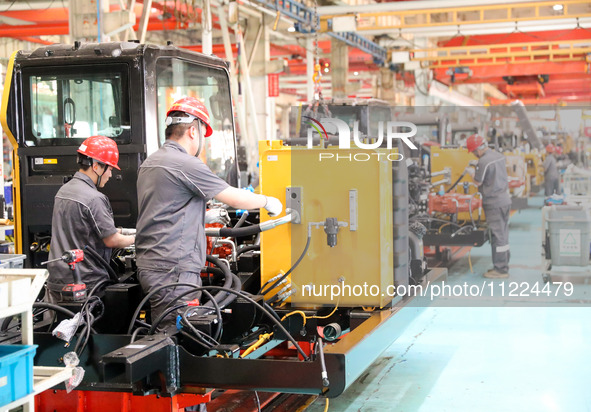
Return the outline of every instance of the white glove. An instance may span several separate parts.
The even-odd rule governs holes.
[[[124,235],[135,235],[136,233],[136,229],[134,228],[121,228],[121,234]]]
[[[465,168],[464,172],[472,177],[476,176],[475,175],[475,169],[474,167],[470,165]]]
[[[266,196],[266,203],[264,207],[267,211],[270,217],[274,217],[279,215],[282,211],[283,210],[283,206],[280,200],[276,198],[268,196]]]
[[[230,218],[226,209],[220,208],[214,208],[206,211],[205,216],[205,224],[219,223],[227,226],[230,222]]]

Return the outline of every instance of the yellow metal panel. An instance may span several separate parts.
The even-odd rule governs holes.
[[[527,172],[529,177],[532,184],[539,186],[543,184],[544,180],[544,172],[542,164],[542,160],[540,154],[531,152],[524,155],[525,160],[527,165]]]
[[[461,176],[469,162],[477,159],[474,155],[470,153],[464,148],[441,148],[437,146],[431,146],[431,173],[442,171],[448,167],[451,171],[451,184],[443,184],[444,191],[447,191],[456,180]],[[471,176],[466,175],[454,190],[460,193],[464,193],[463,189],[461,190],[463,182],[469,182],[470,184],[468,191],[469,194],[478,192],[478,188],[475,186],[474,181]],[[466,212],[458,213],[458,220],[470,220],[470,214]],[[431,178],[431,183],[435,183],[442,180],[444,176],[437,176]],[[478,211],[474,211],[472,215],[473,219],[478,219]],[[433,187],[433,191],[439,191],[441,185],[438,184]]]
[[[338,297],[339,306],[384,306],[391,301],[387,288],[393,281],[392,163],[385,157],[392,151],[351,149],[291,147],[282,146],[280,141],[259,143],[261,182],[261,192],[285,200],[286,187],[299,187],[302,191],[302,215],[301,224],[289,224],[263,233],[261,241],[261,278],[263,283],[281,272],[286,272],[301,254],[305,247],[309,222],[322,222],[331,217],[350,224],[350,190],[357,190],[357,231],[351,231],[349,227],[340,228],[337,238],[337,245],[332,248],[327,245],[327,236],[322,228],[313,228],[309,250],[300,264],[294,271],[291,280],[297,289],[297,294],[292,297],[291,303],[301,307],[336,304],[337,298],[331,299],[330,287],[339,285],[351,287],[351,296],[347,293]],[[320,153],[335,156],[331,159],[320,159]],[[378,296],[372,296],[368,289],[372,286],[374,291],[379,290]],[[305,293],[304,288],[308,285],[314,288]],[[355,156],[359,159],[370,159],[366,161],[356,161]],[[268,219],[263,212],[262,220]],[[363,291],[355,297],[356,291]],[[315,293],[322,296],[309,296]]]
[[[507,173],[509,178],[515,178],[525,182],[525,188],[521,186],[517,188],[510,188],[511,195],[517,197],[529,197],[530,185],[529,177],[527,173],[527,162],[526,164],[524,153],[517,151],[513,152],[505,152]]]
[[[0,120],[2,127],[13,147],[13,160],[12,164],[13,170],[13,201],[14,207],[15,249],[16,253],[21,254],[23,249],[22,240],[21,215],[20,182],[20,167],[18,153],[18,143],[7,123],[7,113],[14,66],[14,61],[18,51],[14,51],[10,57],[8,62],[0,112]]]

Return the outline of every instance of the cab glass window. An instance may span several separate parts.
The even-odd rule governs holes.
[[[126,64],[109,66],[77,66],[54,68],[49,67],[39,68],[27,68],[23,70],[25,100],[25,137],[27,146],[77,145],[90,136],[101,135],[112,138],[120,144],[130,143],[130,120]]]
[[[158,128],[159,144],[164,144],[166,126],[165,121],[167,111],[173,102],[183,97],[194,97],[200,99],[205,105],[209,113],[213,134],[205,140],[205,149],[200,157],[209,166],[212,171],[232,185],[237,185],[236,152],[234,141],[234,125],[228,75],[226,71],[219,68],[214,68],[176,58],[160,58],[157,63]]]

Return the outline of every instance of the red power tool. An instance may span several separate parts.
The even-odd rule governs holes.
[[[76,264],[80,262],[84,259],[84,254],[83,250],[78,249],[75,249],[64,252],[60,258],[55,259],[44,262],[41,263],[44,264],[61,260],[67,263],[72,271],[74,282],[63,287],[61,293],[63,300],[68,301],[82,301],[86,299],[87,291],[86,286],[82,281]]]

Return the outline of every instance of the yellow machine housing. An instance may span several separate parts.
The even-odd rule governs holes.
[[[542,158],[540,154],[535,152],[525,153],[524,156],[527,167],[527,172],[529,179],[530,183],[530,187],[532,191],[539,191],[544,182],[544,171],[542,163]]]
[[[261,141],[259,145],[261,184],[262,193],[285,200],[287,207],[301,205],[301,223],[284,225],[261,234],[261,284],[279,274],[287,272],[304,250],[308,234],[309,223],[322,223],[327,218],[337,218],[339,222],[346,222],[348,226],[339,228],[336,247],[327,246],[327,236],[322,227],[311,229],[311,241],[307,254],[290,276],[292,284],[297,288],[297,293],[291,297],[292,305],[303,307],[323,305],[358,306],[383,307],[393,299],[388,295],[387,288],[394,283],[393,254],[393,233],[392,162],[385,157],[390,153],[398,157],[394,150],[379,149],[375,150],[293,147],[283,146],[281,141]],[[331,286],[350,287],[351,292],[331,299]],[[298,199],[285,199],[288,188],[293,193],[298,192]],[[269,219],[266,213],[261,213],[261,222]],[[370,287],[379,294],[372,296]]]
[[[508,176],[510,180],[510,190],[511,196],[528,198],[530,191],[530,180],[527,171],[527,164],[523,153],[515,151],[516,152],[508,152],[504,153],[506,160],[506,167]],[[526,184],[516,187],[512,187],[511,180],[525,183]]]
[[[451,183],[443,183],[444,191],[447,191],[452,184],[461,176],[470,161],[477,160],[475,156],[471,154],[464,148],[443,148],[436,146],[431,146],[431,173],[443,171],[445,168],[449,168],[451,172]],[[478,189],[471,176],[465,175],[463,179],[459,182],[454,191],[464,193],[462,186],[463,182],[469,182],[468,194],[478,193]],[[441,185],[436,183],[443,180],[444,176],[436,176],[431,178],[431,183],[434,184],[433,190],[438,191]],[[470,214],[467,212],[462,212],[457,214],[458,220],[470,220]],[[478,210],[472,211],[472,217],[474,220],[478,219]],[[481,219],[485,216],[482,211]]]

